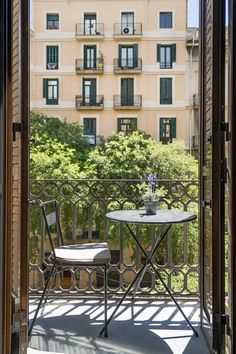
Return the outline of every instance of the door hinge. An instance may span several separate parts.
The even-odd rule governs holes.
[[[202,203],[202,207],[210,207],[211,208],[212,207],[212,203],[211,200],[203,200]]]
[[[26,126],[21,122],[22,123],[17,122],[13,122],[12,126],[13,136],[13,141],[16,141],[16,134],[17,132],[22,133],[26,132]]]
[[[221,122],[220,125],[220,131],[224,133],[225,133],[225,137],[226,141],[227,141],[231,140],[232,136],[232,134],[230,130],[229,129],[229,122]]]
[[[224,329],[224,334],[229,335],[227,336],[231,336],[231,331],[229,323],[229,315],[223,314],[215,314],[215,320],[217,324],[221,325]]]

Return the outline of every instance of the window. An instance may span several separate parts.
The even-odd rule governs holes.
[[[135,44],[130,46],[119,45],[119,58],[118,65],[119,63],[119,68],[136,68],[138,65],[138,46],[139,45]]]
[[[96,55],[97,50],[96,45],[90,45],[92,46],[85,45],[84,48],[84,69],[88,70],[91,69],[96,69],[96,64],[97,58],[96,60],[97,53]]]
[[[172,28],[172,12],[160,12],[160,18],[159,25],[160,23],[160,28]]]
[[[160,104],[172,104],[172,78],[160,78]]]
[[[160,68],[163,69],[171,69],[172,67],[173,62],[177,61],[176,60],[176,44],[168,45],[162,45],[158,44],[157,47],[157,62],[160,62]]]
[[[87,35],[94,35],[98,34],[97,29],[97,23],[96,14],[84,14],[84,34]]]
[[[132,78],[121,78],[121,106],[133,106],[134,104],[134,79]]]
[[[118,132],[121,131],[125,133],[126,134],[128,134],[137,129],[137,118],[118,118]]]
[[[57,105],[58,103],[59,90],[58,87],[58,79],[43,79],[43,97],[46,98],[46,104]]]
[[[121,34],[134,34],[135,30],[134,25],[134,13],[132,12],[123,12],[121,15]]]
[[[93,145],[97,144],[96,143],[96,118],[85,118],[83,119],[84,131],[84,136],[88,139],[90,144]]]
[[[96,106],[96,79],[92,78],[94,79],[83,79],[83,104],[86,106]]]
[[[177,138],[176,137],[176,118],[160,118],[160,140],[163,144],[172,143],[173,139]]]
[[[58,46],[46,46],[46,69],[50,70],[54,70],[58,69]]]
[[[59,28],[59,15],[57,14],[47,14],[47,29],[50,30],[58,30]]]

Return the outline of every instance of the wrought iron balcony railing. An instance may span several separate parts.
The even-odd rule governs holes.
[[[77,38],[84,37],[85,37],[88,39],[90,36],[91,38],[96,37],[97,39],[105,37],[104,36],[104,24],[102,23],[96,23],[91,22],[89,23],[77,23],[76,25],[76,29],[75,34]]]
[[[128,38],[141,38],[142,36],[142,23],[115,23],[114,26],[114,37],[121,38],[119,37]]]
[[[142,69],[142,59],[140,58],[115,58],[114,61],[114,72],[117,73],[132,73],[141,73]]]
[[[76,109],[103,109],[104,107],[104,96],[102,95],[91,96],[77,95],[76,98],[75,102],[76,106]]]
[[[143,207],[143,202],[139,187],[140,183],[138,180],[30,180],[30,196],[36,203],[30,204],[30,272],[29,279],[31,295],[37,295],[42,289],[50,267],[47,257],[50,253],[50,249],[40,208],[37,203],[38,199],[44,201],[55,198],[60,204],[60,215],[63,232],[68,243],[78,243],[89,242],[94,239],[98,242],[108,241],[112,255],[108,278],[109,292],[118,295],[122,294],[140,268],[143,261],[142,254],[130,236],[123,224],[107,221],[104,216],[109,211],[121,209],[134,209]],[[198,267],[199,251],[198,220],[188,224],[180,225],[173,225],[154,258],[154,262],[163,275],[174,294],[181,297],[197,297],[199,290],[199,271]],[[53,296],[71,296],[81,294],[88,296],[94,293],[98,295],[102,288],[102,278],[99,272],[79,267],[73,267],[64,271],[57,277],[52,285]],[[159,209],[165,209],[176,208],[182,210],[198,213],[198,181],[161,180],[158,187],[163,189],[163,195],[159,201]],[[166,297],[165,289],[157,282],[154,272],[147,271],[139,287],[137,295],[150,296],[156,295]],[[154,234],[159,229],[152,226],[132,226],[147,251],[154,240]]]
[[[95,59],[76,59],[76,61],[75,65],[77,74],[86,72],[103,73],[104,71],[104,62],[103,58],[99,58]]]
[[[142,95],[114,95],[113,98],[113,105],[114,109],[141,109],[142,105]]]

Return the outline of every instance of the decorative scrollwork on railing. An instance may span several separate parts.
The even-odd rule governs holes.
[[[108,275],[108,285],[111,293],[118,294],[123,292],[135,275],[144,260],[140,251],[124,226],[117,223],[107,222],[104,215],[109,211],[121,209],[143,208],[143,203],[138,180],[94,180],[83,179],[79,180],[30,180],[30,194],[32,199],[36,201],[30,207],[30,294],[37,294],[42,288],[50,267],[50,263],[47,259],[50,253],[50,247],[46,236],[41,212],[36,200],[44,200],[55,199],[59,202],[61,222],[66,242],[71,243],[76,243],[92,241],[108,241],[112,254],[111,264]],[[199,246],[198,220],[188,224],[180,225],[174,225],[155,256],[155,263],[162,273],[169,286],[176,295],[183,296],[198,296],[198,268]],[[68,269],[59,274],[51,287],[54,294],[60,294],[75,295],[79,293],[88,294],[101,292],[103,284],[103,278],[97,270],[80,267]],[[163,194],[159,201],[159,208],[174,208],[198,213],[198,181],[161,180],[158,187],[163,189]],[[138,289],[138,295],[152,296],[157,293],[162,296],[166,296],[164,288],[157,282],[155,275],[151,270],[147,270]],[[147,252],[154,239],[155,228],[150,226],[133,226],[138,236],[142,242]]]

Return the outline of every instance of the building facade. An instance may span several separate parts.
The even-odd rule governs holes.
[[[190,82],[194,75],[189,71],[194,70],[191,62],[191,50],[186,44],[187,0],[129,0],[99,1],[33,0],[31,34],[31,109],[52,116],[72,122],[80,122],[84,127],[84,133],[92,144],[99,143],[99,136],[107,137],[120,130],[127,132],[136,128],[145,131],[158,141],[171,142],[177,139],[183,140],[192,148],[194,132],[193,113],[193,96],[197,89],[196,85]]]

